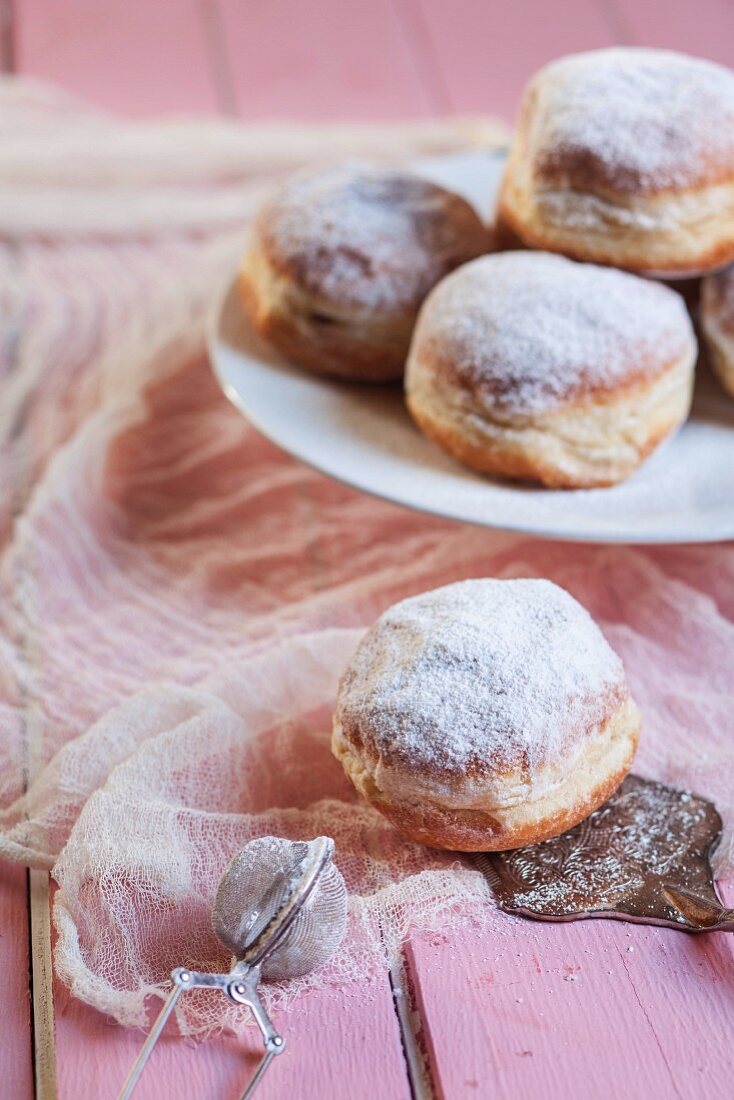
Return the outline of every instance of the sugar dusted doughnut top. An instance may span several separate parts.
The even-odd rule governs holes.
[[[612,48],[565,57],[543,68],[528,86],[521,108],[521,125],[532,118],[532,129],[528,136],[528,149],[537,173],[547,182],[554,179],[560,186],[625,194],[650,194],[734,180],[734,72],[713,63],[664,50],[632,48]]]
[[[262,210],[256,222],[256,233],[270,263],[308,294],[344,308],[378,310],[393,313],[416,310],[429,290],[447,271],[487,250],[487,233],[473,208],[461,197],[411,173],[347,164],[295,176]]]
[[[483,257],[466,265],[442,281],[427,298],[419,318],[408,368],[408,381],[414,369],[428,369],[447,383],[462,387],[479,407],[513,416],[549,413],[566,403],[611,393],[656,377],[686,355],[692,355],[695,344],[691,324],[681,296],[666,287],[614,269],[575,262],[556,255],[538,252],[509,252]]]
[[[532,780],[535,769],[562,763],[589,738],[594,736],[629,697],[623,666],[587,612],[565,590],[544,579],[501,580],[487,579],[456,583],[401,602],[386,611],[363,639],[340,684],[336,717],[345,739],[367,760],[438,778],[492,775],[519,768]]]

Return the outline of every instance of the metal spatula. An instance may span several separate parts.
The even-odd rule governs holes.
[[[219,886],[212,915],[212,928],[223,946],[233,953],[232,969],[226,974],[200,973],[181,966],[172,972],[173,987],[117,1099],[129,1098],[160,1035],[182,992],[198,988],[219,989],[235,1004],[249,1007],[261,1032],[265,1051],[253,1077],[241,1098],[250,1098],[273,1058],[284,1051],[286,1042],[271,1023],[258,992],[259,979],[280,980],[301,976],[326,963],[340,945],[346,925],[347,894],[343,878],[332,861],[334,846],[332,839],[323,836],[309,842],[296,842],[274,837],[263,837],[249,843],[228,865]]]
[[[721,819],[713,803],[689,793],[630,774],[608,802],[571,830],[547,841],[506,852],[483,853],[476,858],[503,910],[540,920],[563,921],[603,917],[665,926],[686,932],[734,931],[734,911],[724,909],[716,895],[710,858],[720,837]]]

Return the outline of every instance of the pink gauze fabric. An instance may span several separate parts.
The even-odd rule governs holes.
[[[0,86],[0,226],[2,559],[0,615],[1,856],[52,870],[55,881],[56,967],[72,992],[128,1026],[145,1022],[147,994],[163,995],[172,965],[220,968],[227,962],[208,925],[212,899],[225,862],[250,838],[270,832],[295,838],[330,833],[350,892],[348,935],[334,963],[312,977],[268,990],[270,1001],[293,1000],[305,984],[368,980],[410,930],[473,917],[503,934],[484,881],[470,861],[411,845],[356,796],[329,752],[330,714],[339,675],[366,626],[394,600],[453,580],[473,576],[546,576],[563,585],[591,611],[622,658],[645,721],[636,770],[715,797],[728,827],[718,857],[722,874],[732,868],[734,731],[730,695],[734,674],[734,550],[730,545],[637,550],[544,542],[443,522],[377,502],[318,476],[270,445],[229,406],[214,381],[203,351],[204,319],[237,265],[247,216],[273,179],[297,165],[340,154],[393,158],[458,149],[478,135],[486,145],[502,139],[497,127],[456,122],[384,127],[248,127],[225,122],[123,124],[38,85],[10,82]],[[218,1000],[194,997],[180,1001],[179,1026],[196,1035],[239,1023]]]

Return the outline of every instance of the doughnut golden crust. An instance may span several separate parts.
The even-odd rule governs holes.
[[[700,314],[701,326],[713,369],[725,390],[734,398],[734,266],[722,272],[708,277],[702,281]]]
[[[289,358],[316,372],[365,381],[382,382],[401,378],[418,309],[429,290],[449,271],[489,249],[489,233],[470,204],[457,195],[410,173],[344,165],[295,177],[258,213],[239,277],[239,290],[247,313],[256,330]]]
[[[697,347],[691,323],[681,298],[669,288],[617,270],[578,263],[545,252],[503,252],[476,260],[450,275],[429,295],[419,317],[406,370],[405,385],[408,409],[421,430],[442,448],[473,469],[507,478],[536,481],[553,488],[607,487],[630,475],[654,448],[686,419],[690,406]]]
[[[498,238],[510,240],[513,233],[528,246],[558,252],[580,259],[671,277],[702,273],[723,266],[734,259],[734,72],[715,64],[668,51],[632,48],[616,48],[574,55],[552,63],[538,72],[526,89],[500,193],[498,216]]]
[[[606,800],[628,772],[639,739],[640,715],[630,696],[622,665],[587,612],[564,590],[546,580],[473,580],[450,585],[401,602],[385,612],[361,642],[340,683],[334,720],[332,750],[357,790],[407,836],[433,847],[464,851],[502,850],[544,840],[574,826]]]

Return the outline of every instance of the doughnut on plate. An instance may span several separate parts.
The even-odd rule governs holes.
[[[251,332],[239,302],[234,278],[212,319],[208,340],[212,365],[225,394],[252,424],[281,448],[323,473],[357,489],[398,504],[446,518],[494,528],[580,541],[644,543],[711,542],[734,538],[734,404],[704,366],[699,366],[691,418],[676,436],[664,443],[631,478],[612,488],[584,490],[550,490],[496,481],[465,469],[420,434],[405,409],[399,387],[374,387],[336,381],[300,370],[284,360]],[[483,217],[489,217],[503,162],[498,154],[468,153],[418,162],[414,167],[437,182],[461,192],[476,205]]]

